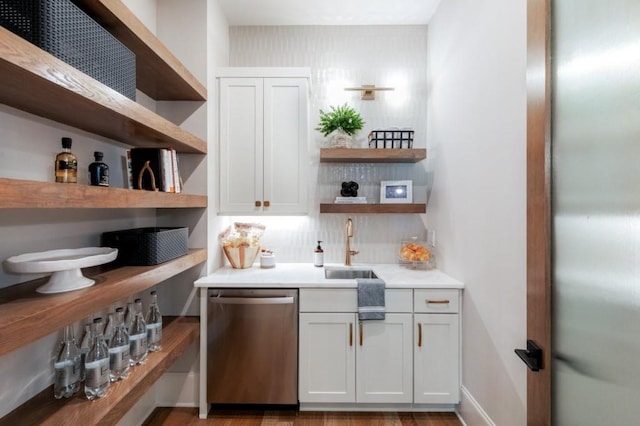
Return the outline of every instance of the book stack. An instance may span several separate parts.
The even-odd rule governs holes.
[[[174,149],[166,148],[133,148],[127,151],[127,169],[129,181],[129,187],[133,189],[148,190],[178,193],[182,192],[182,188],[178,165],[177,153]]]
[[[367,203],[366,198],[367,197],[336,197],[335,202],[335,204],[365,204]]]

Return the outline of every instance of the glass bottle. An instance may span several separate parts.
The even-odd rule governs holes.
[[[95,186],[100,186],[109,187],[109,166],[102,161],[103,157],[103,153],[98,151],[94,151],[94,157],[95,161],[89,165],[88,172],[89,170],[90,185]]]
[[[147,342],[147,335],[146,326],[142,312],[142,304],[141,299],[137,298],[135,301],[135,314],[133,318],[129,333],[130,345],[130,365],[142,364],[146,359],[148,351]]]
[[[71,325],[67,325],[64,329],[63,336],[60,346],[59,351],[54,364],[55,373],[54,386],[54,396],[56,399],[69,398],[80,389],[81,376],[81,356],[74,337]]]
[[[126,329],[130,336],[131,326],[132,322],[135,315],[135,307],[133,303],[128,301],[127,306],[125,311],[124,320],[124,324]]]
[[[130,365],[130,345],[129,336],[124,326],[124,310],[120,306],[116,311],[114,330],[109,347],[110,373],[110,380],[113,381],[122,380],[128,376]]]
[[[72,139],[67,137],[62,137],[62,143],[63,151],[56,155],[54,167],[55,171],[55,181],[63,183],[77,183],[77,158],[71,151]]]
[[[85,371],[86,356],[88,353],[92,344],[92,337],[93,337],[91,329],[91,323],[85,323],[84,330],[80,343],[81,367],[81,381],[84,381],[86,376]]]
[[[84,389],[87,399],[92,400],[105,396],[109,388],[110,383],[109,354],[107,346],[104,340],[103,331],[104,326],[102,322],[102,318],[99,317],[94,319],[94,325],[93,330],[94,338],[90,349],[86,358],[85,368],[86,376]]]
[[[146,318],[147,342],[149,352],[154,352],[161,349],[162,329],[162,316],[159,309],[157,299],[157,295],[156,291],[152,291],[151,294],[152,298]]]
[[[108,347],[110,345],[110,341],[114,332],[115,321],[113,312],[109,312],[107,316],[107,320],[104,327],[103,334],[105,340],[105,344],[106,343]]]

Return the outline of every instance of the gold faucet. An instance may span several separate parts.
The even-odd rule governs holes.
[[[350,243],[350,238],[353,237],[353,223],[351,218],[348,218],[346,224],[346,249],[345,266],[351,266],[351,256],[356,255],[360,252],[359,251],[351,250]]]

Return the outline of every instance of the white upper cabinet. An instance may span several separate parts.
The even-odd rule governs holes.
[[[308,105],[309,101],[308,77],[302,76],[286,77],[276,77],[279,71],[284,75],[305,74],[297,69],[288,74],[285,68],[262,72],[268,77],[260,76],[260,68],[251,73],[244,69],[230,69],[238,72],[227,72],[219,77],[220,195],[219,214],[256,214],[291,215],[308,213],[307,188],[309,165],[308,149],[309,133]]]

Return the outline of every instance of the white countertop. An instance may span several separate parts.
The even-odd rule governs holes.
[[[227,265],[206,276],[199,279],[193,284],[197,287],[212,288],[228,287],[247,288],[305,288],[313,287],[336,288],[357,288],[356,279],[326,279],[324,275],[324,268],[314,266],[310,263],[277,263],[274,268],[262,269],[257,262],[252,268],[242,269],[234,269]],[[329,264],[324,267],[335,268],[372,269],[378,277],[384,280],[387,288],[452,288],[463,289],[465,285],[436,269],[428,270],[412,269],[396,264],[355,265],[348,267],[338,264]]]

